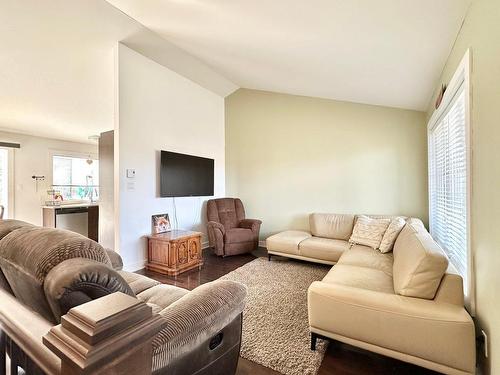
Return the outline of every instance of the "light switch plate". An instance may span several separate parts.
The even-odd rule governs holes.
[[[127,178],[135,178],[136,173],[135,169],[127,169],[126,172]]]

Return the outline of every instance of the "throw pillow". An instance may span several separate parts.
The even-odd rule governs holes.
[[[380,246],[382,239],[391,221],[390,219],[373,219],[363,215],[360,215],[357,219],[351,236],[349,242],[356,244],[364,245],[376,249]]]
[[[381,253],[386,253],[392,251],[395,242],[399,234],[407,222],[401,217],[396,218],[392,219],[382,239],[379,249]]]

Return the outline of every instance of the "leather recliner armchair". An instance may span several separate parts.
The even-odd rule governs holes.
[[[240,254],[252,251],[258,248],[260,226],[262,221],[254,219],[246,219],[244,207],[240,199],[236,198],[220,198],[207,201],[208,233],[210,246],[214,249],[216,255],[225,256]]]

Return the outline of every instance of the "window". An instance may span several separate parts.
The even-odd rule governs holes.
[[[439,108],[432,116],[428,128],[429,170],[429,194],[430,230],[433,237],[441,246],[447,254],[451,262],[464,279],[464,290],[467,306],[473,311],[472,265],[470,247],[470,172],[469,119],[469,98],[468,67],[469,55],[468,52],[452,80]]]
[[[4,206],[3,218],[5,219],[11,217],[9,210],[10,209],[9,198],[9,189],[10,185],[9,176],[9,154],[8,150],[4,148],[0,148],[0,205]]]
[[[61,194],[63,200],[96,200],[98,197],[99,161],[90,157],[86,158],[55,155],[53,157],[53,187],[56,192]]]

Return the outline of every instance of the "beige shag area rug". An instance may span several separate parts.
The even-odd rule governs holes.
[[[221,278],[240,282],[246,285],[248,289],[247,299],[243,317],[243,331],[241,351],[241,356],[247,359],[287,375],[293,375],[316,374],[320,366],[328,344],[324,340],[319,340],[316,351],[310,351],[310,333],[308,323],[307,300],[307,289],[313,281],[321,280],[326,274],[330,267],[314,264],[297,262],[290,260],[274,260],[270,262],[264,258],[258,258]]]

